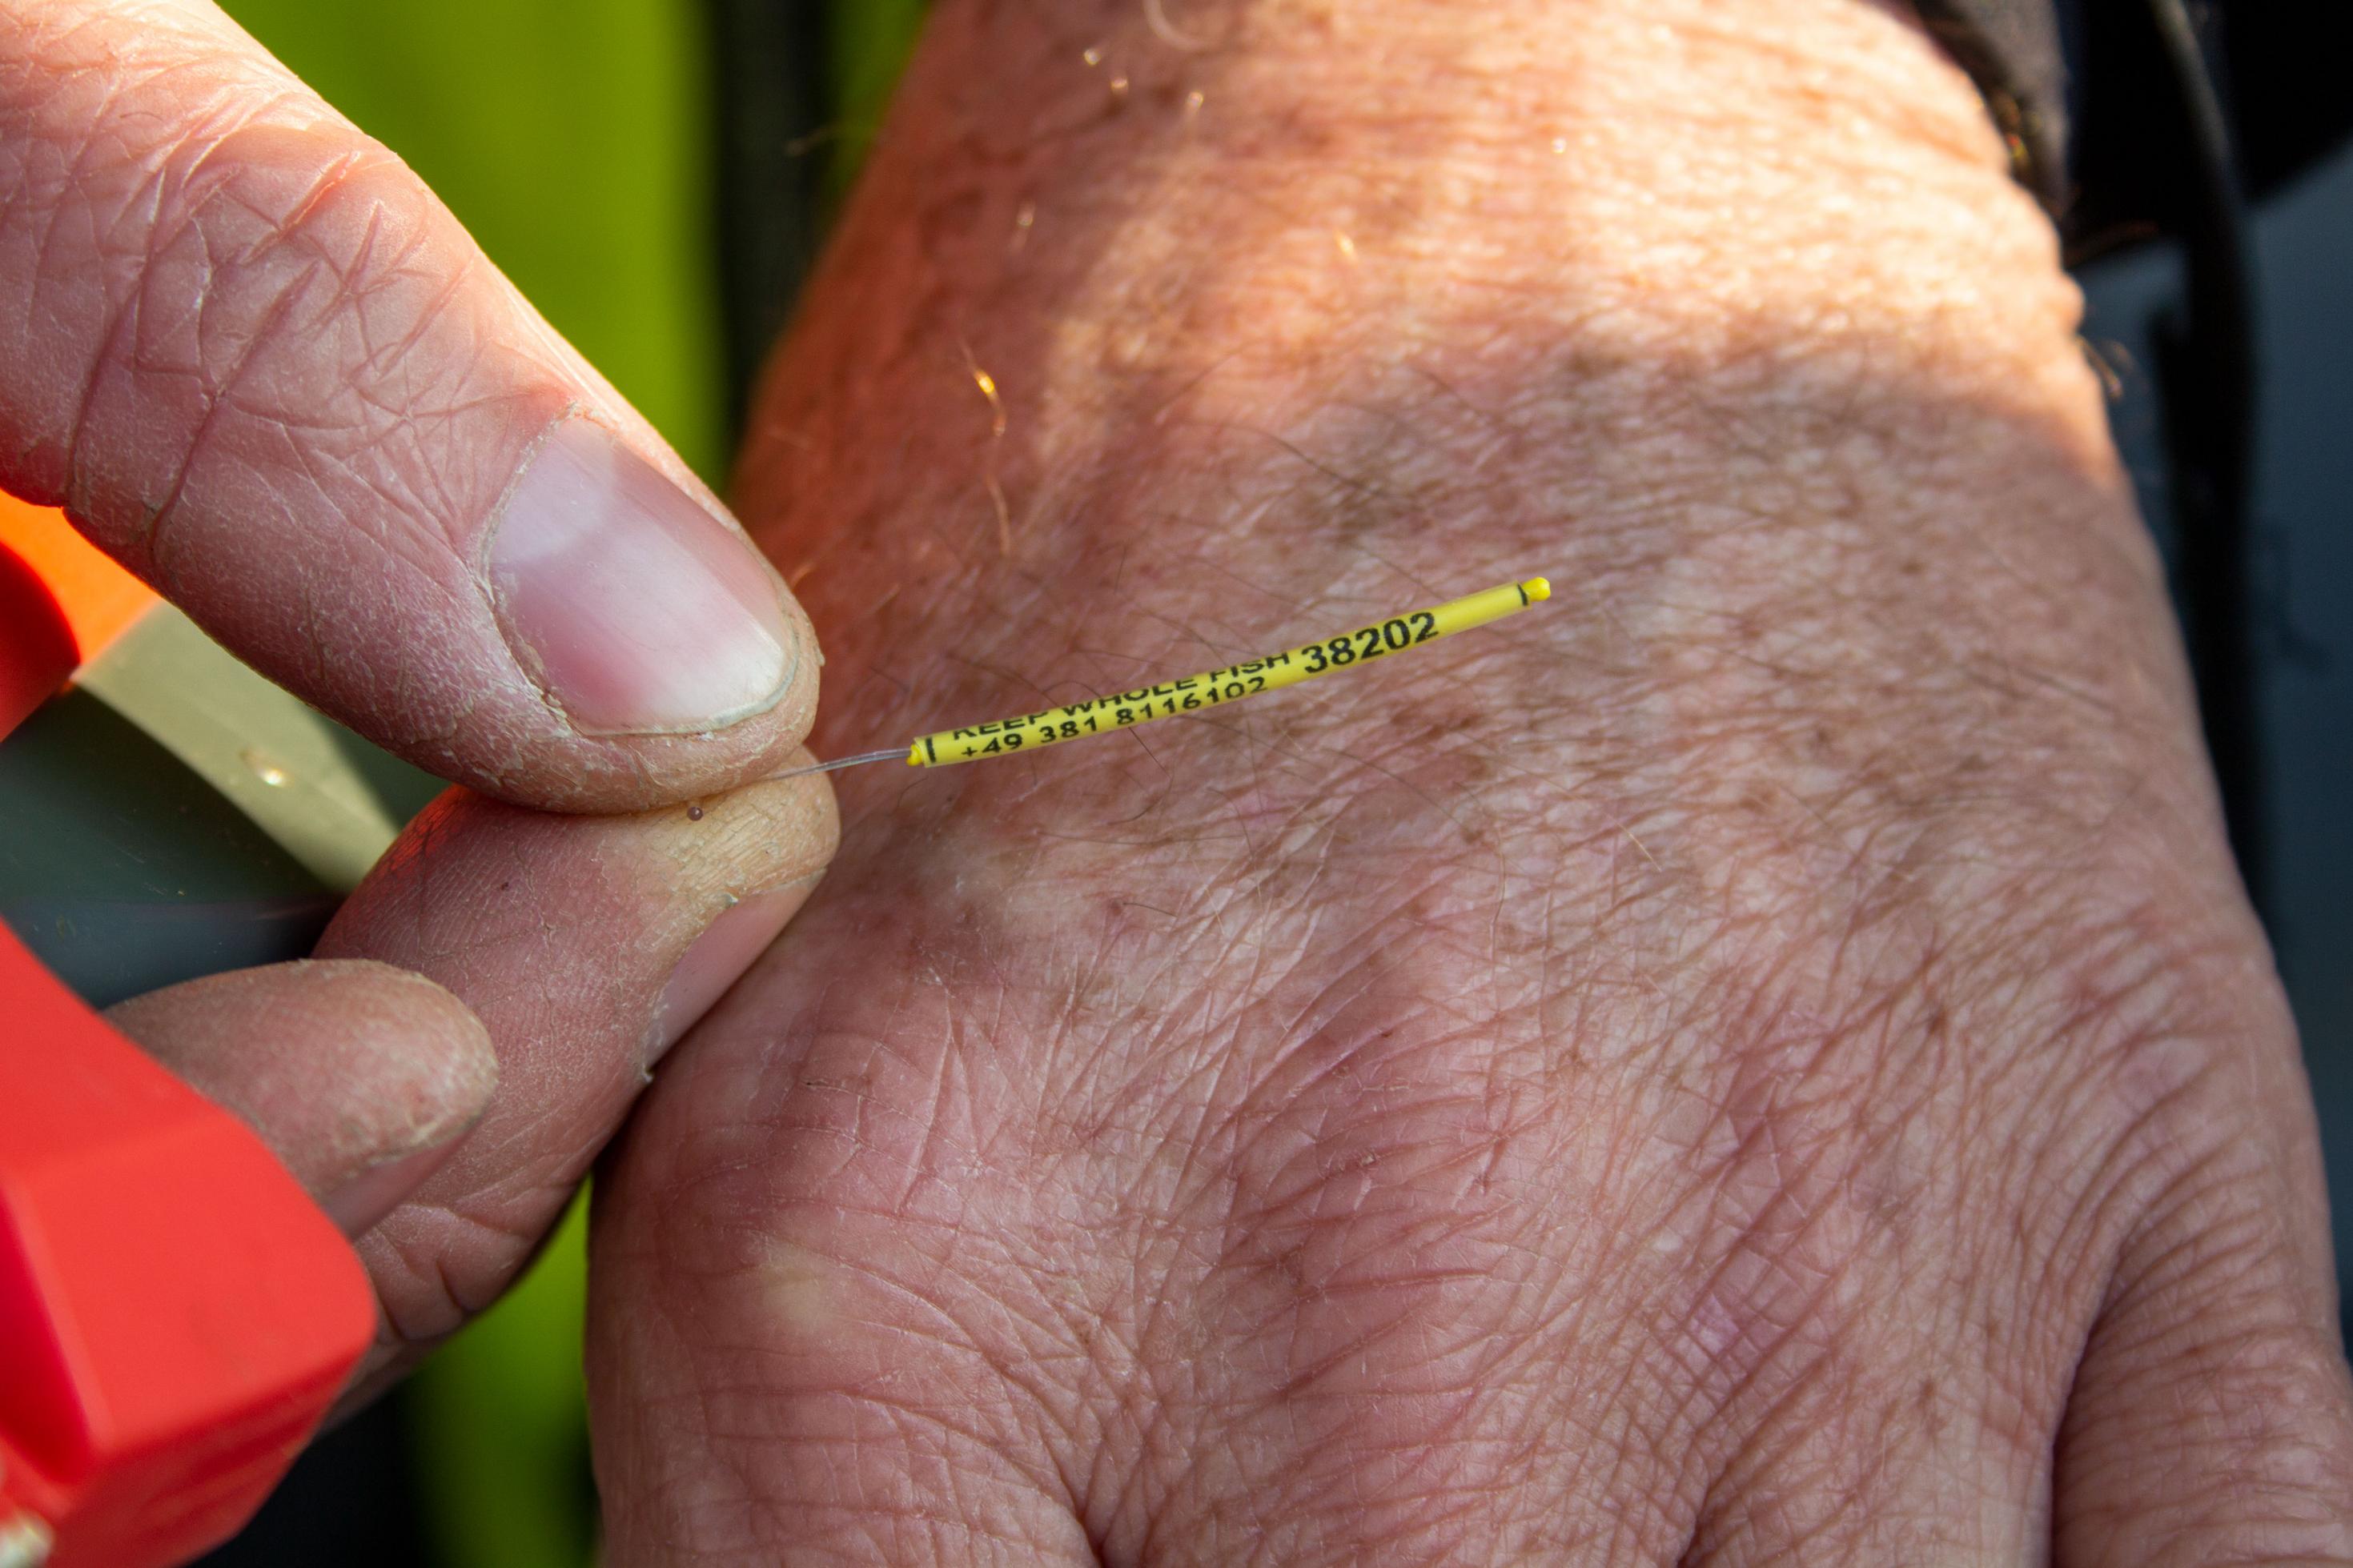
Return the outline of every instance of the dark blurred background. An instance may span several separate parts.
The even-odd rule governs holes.
[[[2173,570],[2233,828],[2287,980],[2321,1107],[2342,1261],[2353,1250],[2353,799],[2343,782],[2353,757],[2353,531],[2346,528],[2353,462],[2353,156],[2335,147],[2337,123],[2353,113],[2302,5],[2185,7],[2169,0],[2086,1],[2063,11],[2075,154],[2059,179],[2073,268],[2087,294],[2086,345],[2111,378],[2116,434]],[[921,16],[921,0],[410,0],[396,6],[326,5],[312,0],[224,0],[229,12],[341,109],[416,165],[535,303],[716,483],[748,384],[871,133]],[[578,1369],[583,1254],[576,1214],[522,1289],[464,1335],[397,1395],[321,1442],[246,1535],[208,1561],[219,1565],[433,1563],[456,1568],[574,1568],[595,1559],[594,1520]]]

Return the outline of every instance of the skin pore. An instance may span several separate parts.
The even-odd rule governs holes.
[[[820,757],[1222,662],[1388,610],[1542,571],[1553,605],[1380,669],[1145,731],[936,773],[878,767],[840,774],[841,851],[802,919],[668,1060],[598,1184],[591,1354],[598,1467],[616,1563],[2196,1562],[2346,1559],[2352,1452],[2310,1112],[2278,988],[2224,849],[2153,557],[2116,465],[2048,225],[2015,186],[1969,85],[1901,15],[1846,0],[1519,0],[1465,9],[1398,0],[944,2],[755,416],[736,500],[826,642]]]

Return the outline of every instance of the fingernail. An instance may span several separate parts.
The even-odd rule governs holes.
[[[501,629],[522,665],[577,728],[594,732],[677,731],[721,728],[775,705],[793,675],[790,632],[779,579],[749,543],[601,425],[572,416],[554,426],[533,450],[494,524],[487,559]]]
[[[721,914],[690,945],[666,985],[659,1002],[649,1068],[698,1022],[778,935],[814,886],[814,878],[745,897]]]
[[[322,1207],[348,1237],[358,1237],[395,1208],[445,1161],[466,1128],[460,1126],[438,1143],[395,1157],[364,1170],[320,1200]]]

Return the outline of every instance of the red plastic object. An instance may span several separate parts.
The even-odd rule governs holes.
[[[77,666],[95,657],[157,602],[151,589],[81,537],[59,511],[29,505],[0,492],[0,737],[62,685]]]
[[[0,926],[0,1542],[29,1516],[55,1536],[49,1568],[143,1568],[182,1562],[232,1533],[259,1504],[316,1426],[375,1330],[373,1289],[343,1238],[250,1130],[165,1072],[90,1012]],[[0,699],[56,689],[56,637],[0,634]],[[0,587],[13,628],[37,613],[21,571]]]
[[[62,684],[77,665],[77,645],[69,626],[29,563],[0,539],[0,735],[4,735]]]
[[[93,658],[157,602],[153,592],[117,563],[86,542],[58,510],[36,507],[0,493],[0,544],[26,565],[55,601],[83,663]]]

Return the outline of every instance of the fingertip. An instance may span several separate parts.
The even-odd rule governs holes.
[[[366,1061],[344,1068],[352,1082],[375,1088],[380,1097],[404,1105],[412,1142],[438,1147],[474,1122],[495,1093],[500,1078],[499,1060],[488,1028],[469,1005],[447,988],[422,973],[371,959],[306,960],[304,970],[323,973],[317,983],[331,990],[348,1027],[344,1037],[366,1050]]]
[[[495,752],[456,743],[414,760],[483,796],[528,809],[577,816],[630,816],[679,806],[760,785],[811,759],[803,743],[816,719],[823,657],[807,615],[782,586],[776,626],[783,651],[781,684],[746,713],[734,716],[723,727],[674,732],[598,733],[578,726],[550,700],[549,706],[565,727],[560,742]]]
[[[511,1278],[644,1087],[647,1066],[751,965],[829,861],[839,834],[830,790],[821,776],[757,782],[632,815],[557,816],[452,789],[417,819],[340,910],[321,942],[322,952],[386,960],[427,973],[473,1005],[499,1045],[503,1074],[483,1119],[429,1174],[386,1177],[409,1183],[408,1197],[374,1224],[365,1247],[393,1331],[412,1342],[443,1336]],[[744,911],[717,937],[712,930],[730,911]],[[711,942],[690,966],[687,956],[703,938]]]
[[[111,1022],[196,1089],[248,1121],[311,1193],[325,1202],[364,1177],[406,1163],[416,1182],[448,1151],[490,1104],[500,1072],[488,1031],[465,1003],[428,978],[388,964],[361,960],[299,961],[205,977],[132,999],[109,1011]],[[331,1209],[341,1222],[357,1210],[348,1198]]]
[[[726,899],[742,900],[766,889],[813,879],[829,862],[838,847],[840,829],[839,807],[828,778],[805,770],[815,761],[805,748],[797,747],[772,763],[761,777],[649,811],[606,819],[676,873],[675,885],[689,902],[716,883]]]

